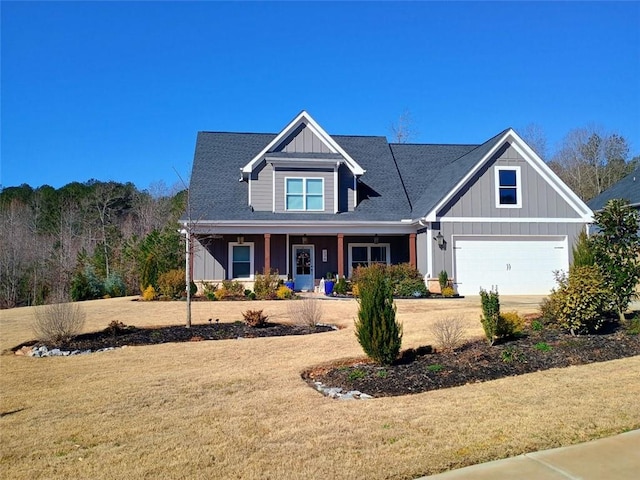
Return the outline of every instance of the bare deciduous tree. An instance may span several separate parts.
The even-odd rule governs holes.
[[[544,131],[540,125],[533,123],[527,125],[519,132],[524,141],[532,148],[541,159],[546,161],[547,153],[547,140]]]
[[[629,147],[625,139],[616,133],[610,134],[603,133],[599,128],[590,127],[577,129],[570,131],[565,138],[561,147],[552,159],[550,165],[563,181],[577,193],[579,197],[586,201],[592,199],[615,183],[628,173],[631,167],[627,162]]]
[[[414,118],[409,110],[405,109],[399,117],[397,121],[391,125],[390,129],[392,134],[392,138],[395,143],[408,143],[415,140],[419,132],[416,130]]]

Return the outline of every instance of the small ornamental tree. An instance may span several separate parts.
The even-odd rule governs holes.
[[[635,288],[640,278],[640,238],[638,234],[639,213],[629,205],[628,201],[620,199],[609,200],[601,211],[595,213],[594,218],[598,231],[593,237],[593,245],[595,261],[601,272],[603,283],[613,297],[618,315],[621,321],[625,321],[624,314],[632,298],[636,295]]]
[[[393,302],[393,288],[390,281],[385,275],[384,268],[380,265],[375,264],[369,267],[359,269],[358,283],[359,293],[359,305],[358,318],[355,323],[356,334],[358,341],[369,358],[382,365],[390,365],[397,359],[400,350],[402,338],[402,325],[396,321],[396,307]]]

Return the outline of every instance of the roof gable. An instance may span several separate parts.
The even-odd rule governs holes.
[[[340,154],[344,159],[345,163],[354,175],[362,175],[365,171],[352,157],[348,155],[338,143],[319,126],[315,121],[307,112],[303,110],[270,142],[242,168],[242,172],[245,176],[251,173],[256,166],[260,163],[267,153],[278,152],[284,150],[292,139],[298,135],[302,130],[307,129],[314,139],[322,145],[321,150],[333,154]]]
[[[521,139],[513,129],[509,128],[455,160],[439,171],[433,179],[432,188],[426,190],[413,209],[414,217],[422,217],[427,221],[436,221],[439,211],[459,192],[468,184],[474,176],[494,155],[505,144],[510,143],[518,152],[534,169],[576,212],[580,217],[588,221],[592,218],[592,212],[586,204],[572,191],[561,180],[529,146]]]

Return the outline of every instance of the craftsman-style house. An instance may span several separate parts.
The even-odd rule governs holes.
[[[272,269],[293,279],[297,290],[310,290],[328,273],[349,277],[356,266],[374,263],[412,263],[426,278],[435,277],[445,269],[461,294],[472,295],[494,286],[503,294],[546,294],[554,285],[553,270],[568,269],[572,242],[591,220],[592,212],[510,128],[479,145],[390,144],[385,137],[369,136],[330,135],[304,110],[278,133],[244,133],[202,132],[198,134],[190,188],[191,215],[181,219],[186,226],[190,217],[193,247],[191,269],[194,282],[236,279],[251,283],[256,272]]]

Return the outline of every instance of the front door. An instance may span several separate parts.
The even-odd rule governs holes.
[[[293,245],[293,269],[295,286],[296,290],[307,291],[313,291],[315,286],[314,277],[314,245]]]

